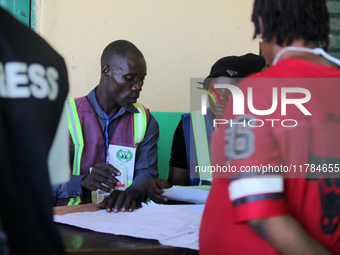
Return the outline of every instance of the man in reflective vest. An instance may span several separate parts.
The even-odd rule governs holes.
[[[171,154],[169,174],[168,180],[159,178],[150,180],[147,187],[147,191],[150,198],[157,203],[166,202],[167,198],[160,195],[163,193],[162,189],[168,188],[172,185],[179,185],[184,186],[211,185],[212,180],[211,175],[208,171],[195,171],[196,166],[202,167],[211,166],[209,144],[210,146],[211,135],[214,130],[213,123],[213,119],[221,119],[225,108],[229,100],[231,95],[229,90],[224,88],[214,89],[216,84],[237,84],[239,80],[253,73],[259,72],[265,68],[265,61],[263,57],[249,53],[242,56],[230,56],[219,59],[212,67],[209,75],[203,82],[204,89],[213,95],[215,100],[219,100],[213,90],[215,90],[221,99],[222,105],[219,101],[216,105],[213,99],[209,97],[209,107],[206,115],[202,115],[200,110],[182,115],[182,118],[178,125],[174,134]]]
[[[130,42],[123,40],[119,40],[111,43],[105,48],[101,57],[101,76],[99,85],[95,88],[85,97],[71,98],[66,101],[66,106],[68,110],[68,123],[70,134],[70,154],[73,171],[69,183],[52,187],[56,205],[73,205],[92,202],[91,191],[110,192],[112,193],[97,205],[101,208],[106,208],[107,212],[132,211],[136,204],[146,199],[145,186],[150,179],[158,176],[157,165],[157,143],[159,136],[158,124],[147,108],[136,102],[140,95],[146,74],[146,64],[142,53]],[[122,175],[128,176],[125,180],[118,178]],[[117,190],[123,185],[126,190]]]

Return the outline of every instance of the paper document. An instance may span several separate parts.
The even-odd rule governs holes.
[[[202,213],[201,211],[194,210],[179,206],[150,204],[140,209],[131,212],[107,213],[105,209],[95,212],[72,213],[63,215],[54,215],[54,221],[60,223],[71,225],[99,232],[119,235],[123,235],[141,238],[158,240],[161,244],[187,248],[198,250],[198,236]]]
[[[205,204],[206,201],[210,191],[210,186],[173,186],[172,188],[168,189],[166,189],[162,196],[168,197],[169,199],[181,201],[185,202],[189,202],[199,204]]]

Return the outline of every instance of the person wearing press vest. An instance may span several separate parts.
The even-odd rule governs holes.
[[[0,254],[30,254],[34,255],[41,254],[65,254],[64,246],[53,219],[50,184],[56,184],[68,181],[69,177],[69,163],[67,122],[64,104],[69,88],[67,72],[64,60],[49,44],[33,31],[14,18],[4,9],[0,8],[0,194]]]
[[[173,185],[192,186],[203,185],[211,185],[211,173],[195,171],[196,166],[210,166],[210,158],[209,147],[211,139],[211,135],[214,129],[213,124],[213,119],[221,119],[225,108],[229,100],[231,95],[229,90],[224,88],[216,88],[215,90],[218,94],[221,100],[222,104],[220,104],[219,100],[213,91],[216,84],[237,84],[243,78],[251,74],[259,72],[265,68],[265,61],[263,57],[251,53],[240,56],[230,56],[224,57],[215,62],[211,69],[210,73],[203,82],[203,87],[212,93],[217,104],[209,97],[209,107],[206,115],[202,115],[200,111],[184,114],[175,131],[173,138],[170,161],[169,176],[167,180],[161,178],[151,179],[147,186],[147,191],[150,198],[155,202],[167,202],[168,198],[161,196],[163,189],[171,187]],[[199,143],[200,140],[204,140],[202,143],[207,144],[207,149]],[[194,130],[193,126],[200,127]]]
[[[72,171],[71,179],[68,183],[53,187],[54,202],[58,205],[74,205],[92,202],[91,191],[104,192],[112,192],[102,201],[97,201],[100,208],[106,208],[107,212],[131,211],[142,201],[146,200],[145,186],[150,179],[158,176],[157,165],[157,143],[159,136],[159,129],[158,124],[147,108],[137,102],[141,92],[147,72],[146,63],[143,55],[135,45],[125,40],[118,40],[109,44],[104,50],[101,57],[101,76],[99,84],[86,97],[71,98],[66,101],[69,116],[70,148]],[[127,176],[127,179],[119,179],[120,176]],[[125,190],[117,189],[124,186]]]

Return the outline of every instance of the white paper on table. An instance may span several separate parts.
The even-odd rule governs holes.
[[[179,206],[165,205],[159,205],[148,205],[140,209],[131,212],[107,213],[105,209],[95,212],[74,213],[62,215],[54,215],[54,221],[60,223],[71,225],[82,228],[89,229],[93,231],[118,235],[123,235],[141,238],[158,240],[161,244],[198,250],[198,236],[202,213],[198,211]]]
[[[188,187],[182,186],[174,186],[169,189],[165,190],[165,192],[161,195],[170,199],[180,201],[189,202],[199,204],[205,204],[206,201],[209,194],[210,188],[210,186],[204,186],[206,187],[200,186],[192,186]]]

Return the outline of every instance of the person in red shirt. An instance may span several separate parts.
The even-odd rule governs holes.
[[[340,254],[340,168],[340,103],[338,98],[340,94],[340,70],[335,66],[331,66],[324,58],[333,61],[339,65],[340,61],[331,57],[317,46],[328,48],[329,17],[324,0],[255,0],[252,20],[255,26],[255,34],[262,37],[261,49],[267,61],[271,66],[257,76],[244,79],[238,86],[245,96],[244,114],[234,114],[236,98],[234,94],[222,118],[228,120],[228,124],[218,126],[212,136],[211,149],[212,166],[229,166],[234,172],[214,172],[211,190],[206,205],[202,220],[199,241],[201,254]],[[252,99],[249,104],[248,98]]]

